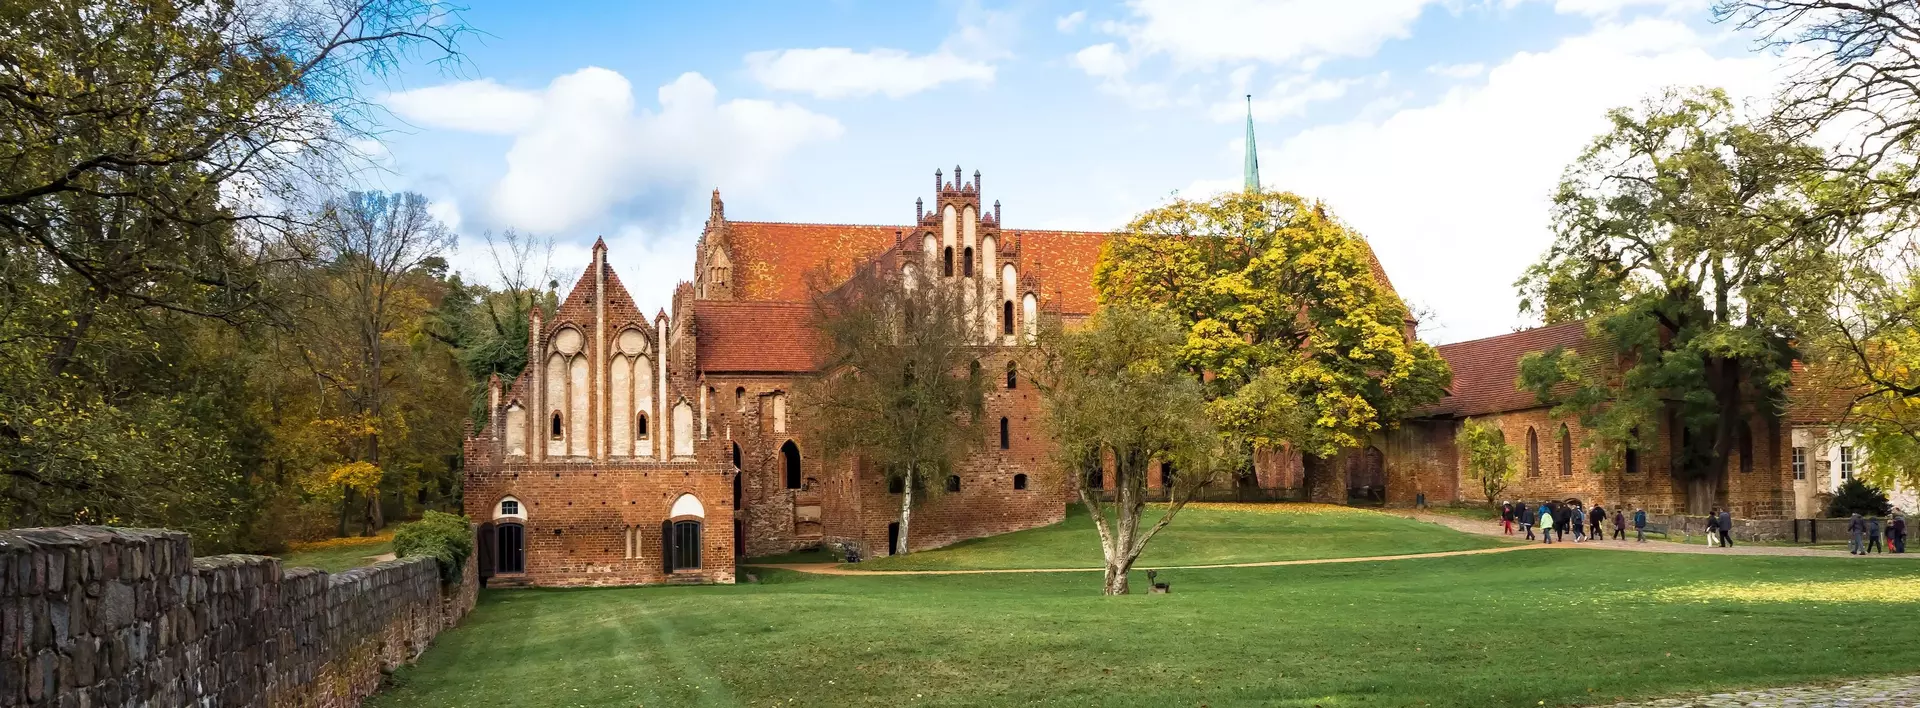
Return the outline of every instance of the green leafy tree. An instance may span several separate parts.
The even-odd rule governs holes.
[[[1466,476],[1477,483],[1490,509],[1497,509],[1498,500],[1517,475],[1517,450],[1507,443],[1499,426],[1467,418],[1456,435],[1456,446],[1464,459]]]
[[[1036,381],[1042,392],[1049,430],[1055,443],[1054,466],[1071,479],[1099,472],[1112,480],[1113,504],[1104,504],[1097,491],[1084,484],[1074,484],[1099,533],[1105,564],[1104,594],[1128,594],[1128,572],[1154,536],[1170,524],[1185,505],[1221,473],[1236,466],[1232,451],[1209,420],[1201,382],[1186,371],[1180,357],[1185,335],[1180,320],[1165,311],[1127,306],[1104,306],[1085,328],[1070,333],[1050,325],[1040,346],[1046,367]],[[1158,472],[1155,462],[1175,465],[1165,513],[1149,527],[1141,528],[1150,475]]]
[[[1446,365],[1430,346],[1411,337],[1409,311],[1375,275],[1364,239],[1328,214],[1323,206],[1284,192],[1225,193],[1207,201],[1179,200],[1139,216],[1108,245],[1095,269],[1095,284],[1102,304],[1160,308],[1175,316],[1186,334],[1178,354],[1180,366],[1202,383],[1209,417],[1245,449],[1290,446],[1304,454],[1309,478],[1325,486],[1333,475],[1326,459],[1341,450],[1365,446],[1370,436],[1442,396],[1451,376]]]
[[[819,286],[830,278],[815,274],[810,314],[821,345],[820,376],[797,387],[794,400],[800,422],[831,458],[851,458],[881,472],[902,491],[898,540],[892,554],[910,553],[909,535],[914,507],[946,489],[943,482],[957,460],[982,447],[985,433],[984,400],[992,382],[976,360],[983,352],[965,295],[957,278],[923,277],[902,283],[870,266],[859,269],[835,288]]]
[[[1554,405],[1555,416],[1577,416],[1601,450],[1595,469],[1608,469],[1620,449],[1648,447],[1647,435],[1677,425],[1673,475],[1686,491],[1688,510],[1697,514],[1712,509],[1730,454],[1755,415],[1776,415],[1788,377],[1795,311],[1821,306],[1820,286],[1836,272],[1832,246],[1865,185],[1826,173],[1823,154],[1773,125],[1744,122],[1722,90],[1671,90],[1636,108],[1610,111],[1611,131],[1597,138],[1568,169],[1553,201],[1554,244],[1517,284],[1523,292],[1522,310],[1540,313],[1549,322],[1589,319],[1594,351],[1553,350],[1528,354],[1521,362],[1521,385]]]

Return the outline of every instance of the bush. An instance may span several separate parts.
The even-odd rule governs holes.
[[[443,583],[450,585],[459,584],[464,563],[473,553],[473,539],[469,524],[464,516],[427,510],[420,521],[401,525],[394,534],[394,551],[397,557],[427,556],[437,558]]]
[[[1892,513],[1887,494],[1857,478],[1844,481],[1836,491],[1828,507],[1828,515],[1835,518],[1844,517],[1857,513],[1867,516],[1886,516]]]

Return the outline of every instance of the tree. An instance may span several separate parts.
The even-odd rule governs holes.
[[[453,246],[454,236],[428,212],[428,200],[414,193],[389,194],[372,192],[351,194],[328,203],[317,220],[316,245],[328,267],[314,271],[307,297],[312,299],[294,336],[309,369],[324,387],[342,396],[359,441],[348,454],[348,460],[382,469],[382,432],[404,428],[406,419],[399,414],[395,385],[420,362],[415,344],[422,340],[433,304],[423,289],[430,286],[429,266],[444,267],[439,255]],[[342,534],[346,509],[356,492],[366,492],[367,529],[384,526],[379,487],[346,486],[343,502]]]
[[[1169,525],[1184,506],[1222,472],[1238,464],[1208,417],[1201,382],[1187,372],[1180,356],[1185,337],[1180,320],[1163,310],[1125,306],[1103,306],[1085,328],[1071,333],[1050,325],[1041,347],[1046,368],[1036,381],[1042,392],[1049,429],[1055,444],[1054,465],[1072,480],[1098,531],[1105,564],[1104,594],[1127,595],[1129,570],[1154,536]],[[1150,528],[1141,529],[1149,477],[1156,462],[1175,466],[1166,512]],[[1111,469],[1115,499],[1110,509],[1084,481],[1087,475]]]
[[[879,471],[902,490],[898,541],[891,553],[910,553],[909,536],[914,505],[945,491],[945,484],[929,484],[927,480],[944,480],[955,461],[982,446],[985,432],[984,400],[992,381],[979,366],[979,328],[969,324],[972,313],[958,280],[939,276],[899,281],[870,265],[859,269],[837,287],[826,289],[819,284],[830,279],[820,274],[812,278],[811,317],[821,345],[820,376],[798,387],[794,400],[810,438],[821,444],[829,457],[851,456]]]
[[[1490,508],[1497,508],[1498,499],[1506,491],[1517,472],[1517,450],[1508,444],[1498,426],[1469,418],[1465,420],[1456,436],[1456,447],[1460,450],[1465,462],[1464,475],[1478,482]]]
[[[1832,126],[1847,135],[1836,157],[1842,163],[1884,168],[1889,161],[1911,165],[1915,148],[1920,146],[1920,5],[1908,0],[1720,0],[1714,8],[1715,21],[1730,22],[1742,30],[1759,32],[1762,46],[1796,57],[1797,71],[1786,81],[1777,118],[1804,136]]]
[[[1670,90],[1639,107],[1610,111],[1611,130],[1594,141],[1567,170],[1553,202],[1554,243],[1516,285],[1523,291],[1522,310],[1541,313],[1549,323],[1587,319],[1598,351],[1556,350],[1528,354],[1521,362],[1521,385],[1555,406],[1555,416],[1574,416],[1595,433],[1588,441],[1608,454],[1596,455],[1595,469],[1608,469],[1620,448],[1646,448],[1654,431],[1676,426],[1674,478],[1685,487],[1689,512],[1710,510],[1730,453],[1756,415],[1776,415],[1788,377],[1795,312],[1820,305],[1817,293],[1837,267],[1830,247],[1846,227],[1864,184],[1826,173],[1823,153],[1771,125],[1743,122],[1722,90]]]
[[[470,414],[477,423],[485,422],[488,403],[487,383],[493,375],[512,382],[526,366],[531,311],[538,306],[551,313],[559,306],[550,262],[554,240],[507,230],[497,237],[489,231],[485,236],[498,288],[455,283],[436,315],[433,336],[455,349],[470,382]]]
[[[1370,436],[1443,395],[1451,374],[1431,346],[1412,338],[1408,309],[1375,275],[1364,239],[1329,215],[1323,206],[1285,192],[1226,193],[1204,202],[1180,200],[1141,215],[1113,239],[1095,268],[1095,284],[1102,304],[1160,308],[1174,315],[1187,335],[1178,355],[1181,367],[1202,383],[1210,419],[1246,449],[1290,446],[1303,454],[1310,480],[1331,478],[1326,459],[1341,450],[1365,446]],[[1238,456],[1250,466],[1251,454]]]
[[[255,347],[310,255],[284,242],[304,196],[359,163],[351,140],[369,136],[373,114],[362,97],[365,75],[394,65],[403,54],[452,59],[453,39],[465,30],[442,4],[411,0],[285,3],[208,0],[24,0],[0,6],[0,203],[0,490],[0,524],[110,523],[185,528],[209,551],[253,543],[245,537],[273,483],[259,474],[272,441],[253,398],[249,367],[261,361]]]

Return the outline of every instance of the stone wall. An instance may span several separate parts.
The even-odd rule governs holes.
[[[218,708],[245,706],[354,707],[379,688],[383,673],[416,657],[440,631],[456,624],[473,607],[478,581],[469,562],[461,586],[443,592],[434,559],[410,557],[332,575],[310,568],[282,569],[279,559],[241,554],[194,559],[188,535],[173,530],[63,527],[0,531],[0,706],[204,706]]]

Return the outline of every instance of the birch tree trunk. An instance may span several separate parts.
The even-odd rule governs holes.
[[[890,551],[893,555],[904,555],[908,554],[914,483],[915,474],[913,468],[909,467],[903,486],[899,532],[895,548]]]

